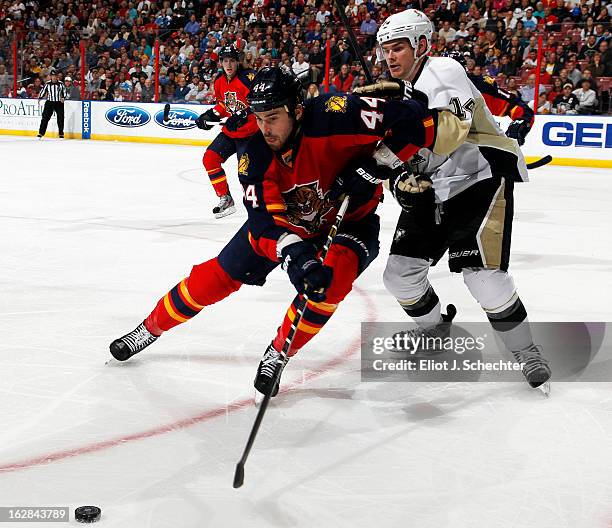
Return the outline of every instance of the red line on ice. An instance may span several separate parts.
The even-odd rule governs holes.
[[[140,440],[164,434],[214,419],[214,418],[247,408],[253,405],[253,398],[249,397],[238,401],[231,404],[209,410],[195,416],[147,430],[66,450],[56,451],[12,463],[0,465],[0,472],[10,472],[51,463],[73,457],[103,450],[128,442]],[[360,338],[356,338],[341,354],[323,364],[319,367],[307,373],[302,379],[285,386],[280,393],[284,393],[311,380],[315,379],[332,370],[347,361],[360,349]],[[367,320],[374,320],[376,316],[376,310],[372,301],[364,290],[356,287],[353,289],[366,301]]]

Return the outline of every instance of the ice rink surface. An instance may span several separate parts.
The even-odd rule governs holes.
[[[232,490],[232,476],[254,418],[252,379],[260,358],[294,294],[283,270],[273,272],[264,288],[246,287],[168,334],[130,362],[105,365],[110,341],[137,326],[166,291],[188,274],[192,265],[213,257],[247,217],[241,205],[237,214],[215,221],[210,211],[216,201],[201,165],[201,148],[120,143],[22,139],[0,138],[1,171],[0,202],[2,249],[0,256],[1,351],[0,356],[0,506],[101,506],[103,527],[235,527],[610,528],[612,524],[612,383],[555,383],[549,400],[521,383],[361,383],[359,371],[360,321],[401,321],[406,316],[384,290],[381,275],[399,209],[388,199],[380,209],[383,225],[381,254],[320,335],[289,364],[282,379],[286,390],[271,404],[247,466],[245,487]],[[612,175],[610,170],[546,167],[531,172],[532,182],[517,186],[511,271],[533,321],[609,321],[612,284]],[[458,275],[452,277],[443,262],[430,275],[442,301],[458,305],[458,321],[486,321]],[[229,171],[234,197],[240,197],[233,160]]]

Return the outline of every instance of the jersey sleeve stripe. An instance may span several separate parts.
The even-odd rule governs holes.
[[[292,226],[284,217],[277,215],[272,215],[272,217],[277,225],[283,226],[284,227],[291,228]]]
[[[266,208],[268,212],[282,212],[286,211],[286,207],[284,203],[283,204],[279,203],[273,203],[269,204],[266,204]]]
[[[435,130],[434,121],[431,116],[423,120],[423,122],[425,133],[425,138],[424,147],[429,147],[434,143]]]

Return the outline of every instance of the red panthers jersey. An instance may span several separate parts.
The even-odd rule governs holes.
[[[259,254],[277,262],[277,241],[286,234],[293,233],[304,239],[317,237],[326,234],[337,213],[339,205],[328,198],[329,191],[339,173],[355,160],[372,155],[377,144],[381,139],[404,162],[421,148],[430,148],[435,140],[437,113],[416,100],[402,101],[328,94],[306,101],[297,137],[290,142],[290,148],[282,152],[274,152],[267,145],[261,133],[255,134],[239,152],[238,174],[244,190],[244,201],[249,217],[249,237],[254,250]],[[380,184],[375,195],[368,203],[345,215],[347,220],[359,220],[375,210],[383,192]]]
[[[526,119],[531,125],[533,122],[534,114],[527,104],[518,97],[499,88],[496,82],[492,77],[486,76],[477,76],[468,74],[469,78],[476,87],[481,93],[491,113],[496,116],[507,116],[514,120],[521,118]]]
[[[214,83],[214,92],[217,103],[214,108],[217,114],[222,118],[231,116],[235,113],[248,107],[247,99],[251,86],[251,82],[255,75],[254,71],[240,67],[237,74],[229,81],[225,73],[219,74]],[[235,131],[229,131],[224,125],[222,132],[232,138],[242,138],[247,137],[257,132],[258,128],[254,116],[250,115],[246,124]]]

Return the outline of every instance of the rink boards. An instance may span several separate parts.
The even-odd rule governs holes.
[[[221,129],[216,127],[209,131],[202,131],[195,126],[195,119],[210,106],[182,104],[172,105],[169,120],[163,121],[163,103],[104,102],[100,101],[67,101],[65,105],[65,136],[68,138],[153,143],[164,143],[207,146]],[[611,151],[612,147],[612,116],[550,116],[539,115],[522,149],[528,162],[534,161],[549,153],[553,158],[553,164],[607,168],[612,167]],[[34,99],[12,99],[0,98],[0,134],[7,135],[36,136],[42,115],[42,103]],[[49,124],[47,136],[57,138],[57,125],[54,116]]]

